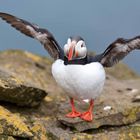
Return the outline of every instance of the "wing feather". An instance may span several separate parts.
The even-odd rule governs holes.
[[[46,29],[40,28],[39,26],[22,19],[16,17],[12,15],[5,13],[1,13],[0,11],[0,17],[8,23],[13,27],[18,30],[22,33],[32,38],[34,38],[38,40],[44,47],[53,58],[56,59],[61,58],[59,59],[64,59],[64,54],[63,50],[59,45],[51,33]]]
[[[126,39],[120,38],[115,41],[111,44],[109,46],[104,52],[102,55],[101,59],[100,60],[101,64],[106,67],[110,67],[117,63],[121,60],[132,51],[136,49],[140,49],[140,36],[137,36],[137,37],[130,39]]]

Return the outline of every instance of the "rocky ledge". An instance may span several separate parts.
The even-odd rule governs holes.
[[[103,93],[100,97],[95,100],[94,120],[91,122],[86,122],[78,118],[72,119],[64,117],[66,116],[64,115],[70,111],[69,100],[65,93],[56,83],[52,77],[51,72],[51,60],[46,58],[35,55],[28,52],[13,50],[9,50],[0,53],[0,139],[9,140],[70,140],[118,140],[120,139],[125,140],[136,139],[140,139],[140,77],[137,75],[125,65],[121,63],[113,68],[107,71],[107,78]],[[76,105],[79,110],[84,111],[88,108],[88,104],[76,102]]]
[[[35,86],[34,85],[34,84],[23,81],[23,79],[20,79],[18,78],[8,70],[4,68],[0,68],[0,92],[1,90],[0,97],[0,101],[4,101],[14,103],[20,106],[35,106],[39,104],[40,104],[41,100],[48,94],[45,92],[46,91]]]

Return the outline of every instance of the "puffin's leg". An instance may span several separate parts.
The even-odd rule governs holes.
[[[71,108],[72,106],[72,112],[71,112],[67,114],[66,113],[66,117],[74,118],[77,117],[78,117],[82,114],[80,112],[76,111],[74,104],[74,99],[72,98],[70,98]]]
[[[90,102],[90,106],[88,110],[89,111],[87,111],[83,113],[82,113],[80,117],[84,120],[88,121],[92,121],[93,117],[92,110],[93,112],[94,102],[94,101],[93,98]]]

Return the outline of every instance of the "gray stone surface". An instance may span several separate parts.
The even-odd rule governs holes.
[[[66,116],[64,115],[70,111],[69,99],[65,93],[56,83],[52,77],[51,72],[51,62],[49,59],[45,58],[32,54],[28,52],[18,51],[7,51],[0,53],[0,122],[0,138],[7,140],[9,139],[14,140],[28,140],[26,139],[35,140],[103,140],[121,140],[140,139],[140,104],[139,100],[140,90],[140,80],[137,75],[122,64],[116,67],[120,70],[113,69],[112,71],[108,71],[107,79],[104,90],[102,95],[95,100],[94,120],[91,122],[85,122],[79,118],[72,119],[64,117]],[[76,102],[76,106],[78,110],[83,111],[87,110],[88,104]],[[109,110],[103,110],[106,106],[112,107]],[[127,71],[126,75],[123,71]],[[121,76],[121,80],[117,79]],[[123,72],[123,75],[119,74]],[[123,80],[123,76],[126,80]]]

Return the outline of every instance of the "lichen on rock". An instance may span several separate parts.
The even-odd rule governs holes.
[[[4,139],[19,140],[17,139],[26,140],[28,139],[33,140],[93,140],[114,140],[136,139],[140,139],[140,104],[139,100],[140,86],[140,81],[139,76],[130,70],[129,71],[128,67],[121,64],[117,66],[112,70],[107,70],[107,79],[105,85],[104,90],[101,96],[95,99],[95,103],[94,118],[93,122],[85,122],[79,118],[71,119],[64,116],[70,109],[68,96],[65,93],[56,83],[52,76],[51,71],[51,66],[52,62],[50,59],[33,54],[25,51],[9,50],[0,53],[0,122],[0,139]],[[76,108],[82,112],[88,108],[88,104],[83,104],[76,102]],[[125,73],[122,71],[128,71]]]
[[[8,74],[7,70],[4,70],[4,68],[0,68],[0,99],[1,101],[5,101],[9,102],[14,103],[21,106],[35,106],[39,104],[40,102],[47,94],[45,91],[34,86],[29,85],[31,84],[26,84],[22,82],[23,81],[13,76],[10,72]]]
[[[6,109],[4,107],[0,106],[0,134],[2,134],[12,136],[26,137],[25,138],[31,137],[33,136],[31,132],[27,126],[22,120],[20,117],[10,112]]]

